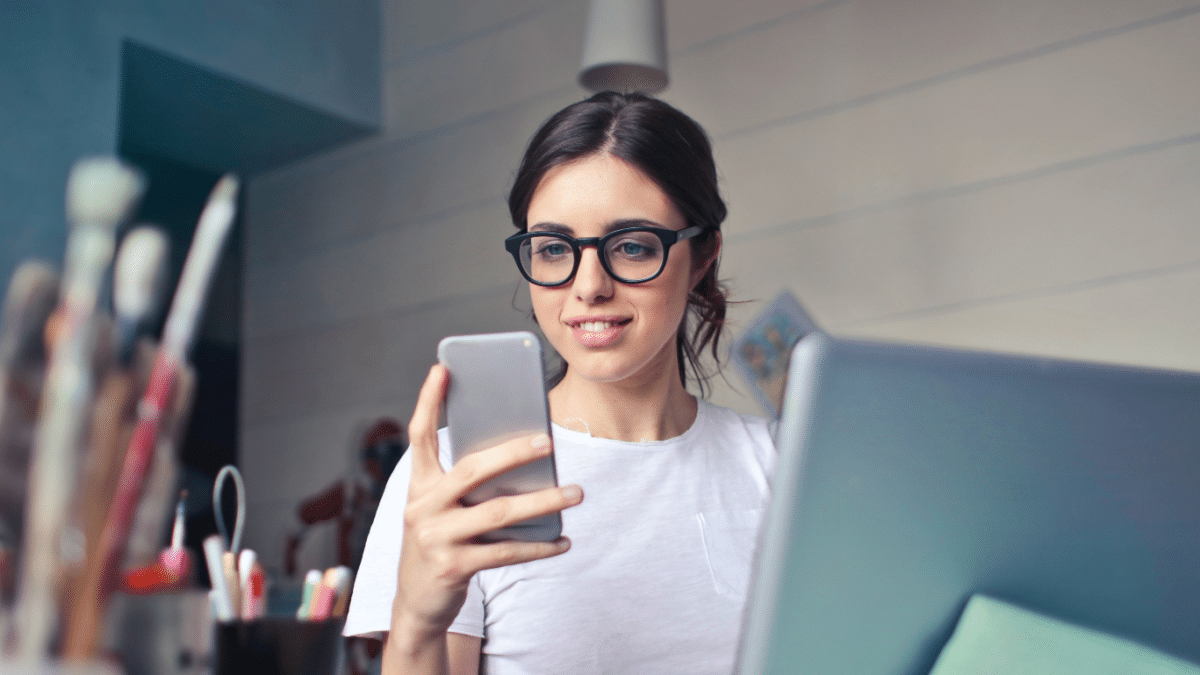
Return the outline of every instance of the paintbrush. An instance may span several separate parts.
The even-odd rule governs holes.
[[[227,174],[217,182],[201,215],[167,318],[161,343],[152,368],[148,386],[138,406],[138,419],[123,464],[120,479],[101,536],[103,570],[103,594],[109,593],[119,586],[122,561],[136,510],[158,441],[163,416],[175,400],[177,383],[186,367],[186,358],[218,257],[234,219],[238,180]]]
[[[162,539],[171,511],[171,502],[178,488],[180,472],[178,458],[172,432],[181,426],[179,421],[185,419],[190,408],[192,389],[191,368],[185,368],[178,379],[170,409],[163,412],[158,440],[147,472],[143,480],[142,493],[135,516],[130,526],[123,559],[122,569],[143,565],[154,559],[160,551]]]
[[[158,554],[173,498],[178,488],[180,472],[180,463],[177,449],[183,441],[183,433],[190,417],[195,391],[195,369],[185,362],[176,377],[172,399],[161,414],[158,423],[158,439],[149,468],[143,480],[142,493],[136,514],[128,532],[122,569],[144,565]]]
[[[132,370],[113,368],[97,398],[88,454],[89,471],[85,472],[75,512],[89,545],[85,565],[69,568],[64,606],[66,613],[62,644],[62,657],[69,661],[85,660],[96,655],[107,609],[109,591],[104,568],[103,529],[119,480],[125,452],[136,424],[138,395],[148,380],[153,349],[147,340],[140,340]],[[166,434],[159,439],[131,532],[124,562],[118,569],[141,568],[158,550],[167,508],[178,481],[178,461],[171,442],[172,434]],[[190,404],[194,375],[191,368],[185,368],[179,379],[174,402],[169,413],[164,413],[164,428],[176,430]],[[127,575],[122,584],[129,588]]]
[[[94,627],[102,621],[104,605],[100,589],[103,571],[100,540],[109,505],[115,492],[124,455],[134,422],[137,396],[145,385],[149,361],[144,343],[140,358],[136,363],[138,328],[155,306],[165,265],[166,239],[162,232],[152,227],[141,226],[130,231],[123,239],[115,259],[113,274],[113,305],[116,315],[113,338],[117,359],[101,370],[88,442],[76,495],[73,521],[83,536],[87,554],[81,565],[68,566],[65,572],[64,613],[62,655],[69,659],[86,658],[94,652],[98,633]]]
[[[92,646],[79,644],[78,637],[96,634],[90,627],[98,622],[99,610],[97,588],[100,582],[99,541],[108,505],[117,483],[121,461],[131,433],[138,394],[145,381],[146,373],[119,367],[113,367],[102,371],[94,403],[90,431],[72,511],[72,523],[82,535],[87,554],[79,564],[65,566],[63,585],[63,632],[62,655],[68,659],[91,655]]]
[[[92,362],[95,337],[94,321],[99,293],[113,254],[115,229],[136,205],[145,187],[141,173],[115,159],[87,159],[74,164],[68,180],[66,206],[71,229],[67,241],[62,288],[60,335],[53,347],[36,434],[31,471],[21,577],[15,619],[18,635],[15,654],[19,663],[33,664],[45,658],[57,616],[60,549],[65,534],[64,523],[76,476],[77,455],[92,396]]]
[[[15,559],[21,539],[32,436],[45,369],[45,350],[42,338],[44,325],[57,303],[58,291],[58,275],[50,265],[37,261],[26,261],[17,268],[8,286],[0,326],[0,549],[4,560],[0,567],[0,646],[6,643],[12,589],[16,580]]]
[[[107,368],[97,396],[91,433],[77,492],[76,512],[78,524],[90,548],[88,570],[83,573],[83,580],[98,575],[95,553],[106,514],[117,484],[124,451],[128,443],[138,394],[145,385],[149,360],[143,350],[141,359],[135,364],[138,328],[155,306],[165,266],[166,238],[161,231],[150,227],[138,227],[124,237],[115,260],[113,274],[113,305],[117,316],[114,326],[118,368]]]
[[[0,532],[7,532],[11,539],[8,543],[14,547],[20,541],[32,434],[45,368],[45,349],[41,338],[45,323],[57,303],[58,289],[58,275],[47,263],[28,261],[18,267],[9,285],[0,326]]]
[[[168,243],[166,235],[159,229],[152,226],[140,226],[127,233],[122,242],[114,264],[113,279],[113,305],[115,317],[115,341],[119,360],[122,365],[128,367],[133,358],[140,328],[156,306],[160,295],[165,277]]]

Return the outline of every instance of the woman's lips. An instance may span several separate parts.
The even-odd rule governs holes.
[[[582,345],[589,348],[599,348],[609,346],[618,340],[625,327],[631,321],[627,319],[594,319],[596,320],[573,321],[568,324],[571,328],[574,337]]]

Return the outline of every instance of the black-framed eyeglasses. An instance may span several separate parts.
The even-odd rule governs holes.
[[[638,226],[613,231],[601,237],[577,238],[558,232],[542,231],[518,233],[505,239],[505,247],[513,256],[523,276],[531,283],[542,286],[557,286],[568,282],[577,272],[583,246],[596,246],[602,268],[617,281],[630,284],[647,282],[659,276],[666,265],[668,251],[674,244],[702,233],[705,228],[697,226],[676,230],[647,226]]]

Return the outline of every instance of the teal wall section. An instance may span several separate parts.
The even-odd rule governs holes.
[[[236,81],[266,96],[289,102],[361,134],[378,127],[380,118],[380,29],[378,0],[0,0],[0,287],[5,287],[12,270],[22,258],[37,257],[59,263],[65,239],[63,204],[65,181],[71,163],[82,154],[117,154],[122,116],[122,52],[130,42]]]

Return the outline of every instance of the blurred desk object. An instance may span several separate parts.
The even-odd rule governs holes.
[[[780,418],[792,350],[798,341],[806,335],[819,329],[793,295],[784,290],[755,317],[743,333],[734,341],[731,353],[731,361],[748,385],[767,416],[772,419]]]
[[[104,643],[105,651],[117,654],[124,668],[124,675],[207,675],[213,671],[214,628],[207,591],[202,588],[184,591],[146,595],[116,594],[112,600]]]
[[[289,533],[285,545],[284,570],[285,576],[292,577],[297,573],[298,553],[308,528],[319,523],[337,521],[337,563],[356,570],[361,559],[367,536],[389,477],[408,446],[408,438],[404,426],[391,417],[383,417],[376,420],[362,437],[355,469],[320,492],[305,499],[297,508],[297,515],[302,525],[300,529]]]

